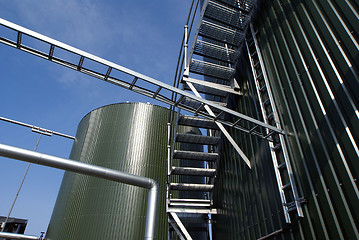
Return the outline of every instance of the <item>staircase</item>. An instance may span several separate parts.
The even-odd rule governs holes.
[[[182,104],[189,105],[196,109],[194,115],[178,114],[172,146],[178,146],[169,152],[168,192],[167,207],[170,237],[174,231],[180,239],[209,239],[210,215],[217,214],[217,210],[213,204],[212,197],[212,192],[216,175],[216,163],[218,159],[218,150],[217,145],[221,137],[227,138],[248,166],[251,167],[250,161],[242,151],[223,125],[224,119],[224,112],[219,109],[214,109],[205,104],[191,102],[187,97],[177,100]],[[182,84],[182,89],[192,93],[196,96],[210,101],[217,105],[226,107],[228,95],[233,94],[238,95],[242,94],[234,77],[234,67],[242,46],[248,24],[256,1],[206,0],[203,4],[194,38],[187,62],[187,32],[185,32],[184,49],[184,72],[178,79]],[[181,150],[181,144],[201,145],[200,149],[206,151]],[[179,130],[184,127],[192,127],[201,129],[202,134],[184,133]],[[253,123],[250,129],[241,130],[257,135],[263,134],[257,128],[258,124]],[[243,119],[239,118],[230,125],[234,127],[241,126]],[[203,112],[213,117],[212,119],[204,118]],[[187,24],[185,30],[189,29]],[[272,132],[269,128],[268,132]]]
[[[210,221],[209,214],[216,214],[217,210],[213,206],[211,198],[211,193],[213,189],[214,178],[216,174],[215,164],[218,159],[218,153],[214,150],[220,138],[214,135],[202,135],[199,131],[195,132],[191,129],[208,129],[208,131],[218,131],[217,125],[212,121],[194,116],[182,115],[178,115],[176,131],[174,139],[176,149],[171,152],[172,156],[170,169],[168,179],[168,186],[167,211],[169,218],[169,227],[170,231],[175,231],[178,236],[182,239],[207,239],[209,232],[208,226]],[[204,153],[203,149],[211,149]]]

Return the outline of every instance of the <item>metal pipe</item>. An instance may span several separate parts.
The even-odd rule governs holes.
[[[171,171],[172,162],[171,161],[172,158],[171,153],[172,155],[171,148],[171,135],[172,137],[171,130],[171,123],[169,123],[171,122],[167,123],[167,131],[168,129],[167,136],[167,171],[168,169],[167,173],[168,177],[170,175]]]
[[[185,25],[184,29],[185,33],[184,31],[185,36],[184,49],[184,59],[185,75],[187,72],[188,67],[187,62],[187,58],[188,42],[188,27],[189,26]]]
[[[26,235],[14,233],[2,232],[0,232],[0,238],[3,239],[13,239],[30,240],[40,240],[40,238],[35,236]]]
[[[145,230],[145,240],[156,239],[157,217],[158,201],[159,187],[156,181],[152,179],[123,172],[76,161],[45,154],[7,145],[0,144],[0,156],[33,163],[37,164],[70,171],[118,182],[149,189],[147,210]]]
[[[52,134],[67,138],[74,140],[76,139],[74,138],[76,137],[65,134],[50,130],[36,126],[18,121],[3,117],[0,116],[0,120],[15,124],[22,126],[27,127],[32,129],[32,131],[40,133],[51,136]]]

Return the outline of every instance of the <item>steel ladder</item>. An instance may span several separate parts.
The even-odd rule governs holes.
[[[299,217],[303,217],[303,212],[301,202],[304,200],[299,197],[286,145],[284,135],[273,133],[268,142],[275,173],[278,188],[282,204],[285,219],[287,223],[291,223],[290,212],[296,211]],[[246,41],[246,47],[250,63],[256,90],[258,100],[264,122],[271,125],[281,128],[280,121],[276,107],[263,60],[254,28],[252,23],[250,23]]]

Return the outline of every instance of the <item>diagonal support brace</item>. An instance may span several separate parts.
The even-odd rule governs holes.
[[[251,170],[251,164],[249,159],[248,158],[228,132],[223,125],[217,121],[215,121],[215,122],[224,135],[232,145],[244,161]],[[187,82],[187,84],[195,95],[201,98],[200,94],[198,92],[191,82]],[[204,107],[209,114],[214,117],[216,116],[213,111],[212,111],[208,105],[204,105]]]

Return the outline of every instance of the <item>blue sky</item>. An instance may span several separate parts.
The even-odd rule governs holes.
[[[0,18],[7,20],[126,67],[164,82],[172,84],[181,40],[190,2],[182,0],[161,0],[141,1],[123,0],[119,1],[71,0],[14,0],[10,1],[0,0]],[[0,116],[16,120],[74,136],[79,122],[89,111],[104,105],[125,101],[158,103],[153,100],[121,88],[52,63],[4,45],[0,45]],[[13,212],[11,216],[29,219],[26,234],[39,235],[41,231],[46,231],[64,171],[32,165]],[[1,193],[0,198],[0,214],[6,217],[26,167],[27,163],[9,159],[0,158]],[[27,128],[0,121],[0,143],[16,146],[33,150],[39,135]],[[68,158],[73,141],[56,136],[43,136],[37,151],[61,157]],[[0,35],[7,31],[1,27]]]

